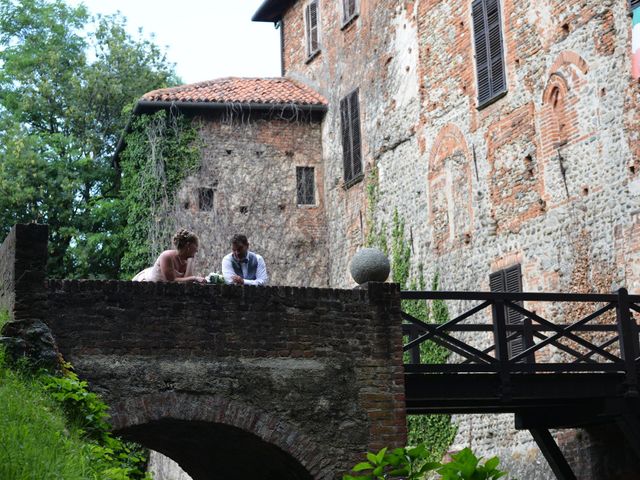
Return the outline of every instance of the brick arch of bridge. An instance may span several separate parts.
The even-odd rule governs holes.
[[[249,405],[222,396],[169,392],[161,392],[129,398],[113,405],[111,409],[113,427],[116,434],[162,453],[178,462],[186,472],[196,480],[212,478],[212,474],[228,480],[251,478],[269,480],[306,480],[332,478],[327,452],[322,452],[312,440],[285,421]]]

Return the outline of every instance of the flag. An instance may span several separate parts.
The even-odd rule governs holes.
[[[636,7],[633,12],[632,44],[632,76],[634,80],[640,79],[640,7]]]

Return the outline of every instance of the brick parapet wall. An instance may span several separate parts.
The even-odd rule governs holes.
[[[5,324],[0,332],[1,343],[8,349],[9,355],[15,358],[28,355],[39,366],[54,368],[58,365],[58,358],[54,340],[48,327],[44,322],[47,311],[46,268],[48,256],[48,229],[46,225],[29,224],[14,226],[0,248],[0,309],[9,312],[9,322]]]
[[[12,318],[15,302],[15,253],[16,231],[15,226],[6,238],[0,247],[0,310],[6,311]]]
[[[43,302],[46,302],[45,285],[47,257],[48,227],[44,225],[31,224],[26,226],[21,224],[13,227],[0,248],[0,309],[8,311],[11,320],[18,320],[42,315],[46,308]]]
[[[367,289],[343,290],[288,287],[245,287],[187,284],[49,280],[49,323],[60,351],[84,378],[116,408],[116,423],[123,432],[141,422],[138,415],[126,404],[166,392],[187,393],[195,391],[200,398],[222,398],[278,419],[286,430],[312,439],[319,456],[332,460],[320,468],[317,478],[338,477],[356,463],[364,451],[405,444],[406,437],[399,288],[392,284],[371,284]]]

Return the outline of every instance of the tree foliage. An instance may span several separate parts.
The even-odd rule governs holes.
[[[92,17],[84,7],[70,7],[61,0],[0,0],[0,234],[3,238],[15,222],[48,222],[51,231],[49,271],[51,276],[113,278],[118,276],[124,243],[122,231],[127,219],[120,198],[120,168],[112,159],[118,139],[127,121],[131,104],[147,91],[176,83],[173,67],[159,48],[150,41],[134,39],[127,33],[125,20],[118,15]]]

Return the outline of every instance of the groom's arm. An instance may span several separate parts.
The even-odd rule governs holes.
[[[235,274],[232,264],[230,256],[224,256],[222,263],[222,274],[224,278],[226,284],[233,284],[232,278]]]

